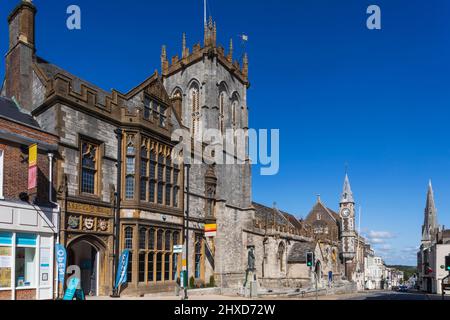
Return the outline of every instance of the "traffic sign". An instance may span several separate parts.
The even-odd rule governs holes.
[[[173,248],[173,253],[183,253],[183,245],[174,245]]]

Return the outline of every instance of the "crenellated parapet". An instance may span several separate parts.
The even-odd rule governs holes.
[[[166,46],[162,46],[161,61],[161,72],[163,77],[168,77],[174,74],[182,71],[189,66],[198,62],[204,59],[214,59],[222,65],[235,77],[241,82],[249,87],[248,74],[248,57],[246,53],[244,55],[241,63],[237,60],[233,60],[233,42],[231,38],[228,51],[227,53],[223,46],[217,44],[217,32],[216,23],[210,18],[209,22],[205,25],[203,47],[199,42],[192,47],[192,51],[187,47],[186,34],[183,32],[182,43],[182,52],[181,57],[178,55],[174,55],[169,60]]]
[[[157,71],[150,77],[127,93],[123,93],[113,89],[109,92],[103,90],[68,73],[58,69],[52,69],[54,66],[45,65],[41,63],[35,63],[33,69],[36,74],[45,87],[45,100],[43,104],[32,112],[38,114],[54,103],[59,101],[64,104],[69,104],[92,115],[97,115],[119,125],[127,125],[145,128],[149,128],[165,136],[170,136],[172,129],[172,122],[168,121],[166,125],[161,126],[158,120],[152,116],[146,117],[144,114],[144,100],[147,97],[166,107],[166,117],[169,119],[172,115],[177,116],[177,114],[172,112],[173,105],[172,101],[167,94]]]

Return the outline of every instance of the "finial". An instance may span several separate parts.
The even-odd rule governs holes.
[[[229,50],[228,57],[228,61],[231,62],[233,61],[233,40],[231,37],[230,41]]]
[[[244,53],[243,60],[242,72],[243,74],[247,79],[248,76],[248,57],[247,53]]]
[[[317,202],[320,203],[321,201],[321,195],[319,194],[317,194]]]
[[[189,49],[187,48],[186,39],[186,33],[183,33],[182,46],[182,58],[186,58],[189,54]]]
[[[164,45],[162,46],[161,57],[161,70],[162,74],[168,72],[169,65],[168,64],[167,55],[166,46]]]

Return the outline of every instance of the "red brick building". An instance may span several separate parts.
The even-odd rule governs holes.
[[[0,97],[0,271],[0,300],[45,299],[53,299],[53,261],[54,235],[56,229],[53,223],[58,211],[51,202],[55,197],[55,169],[53,157],[57,157],[56,151],[58,141],[57,137],[42,130],[32,116],[23,111],[21,107],[12,100]],[[29,147],[37,144],[37,187],[29,189]]]

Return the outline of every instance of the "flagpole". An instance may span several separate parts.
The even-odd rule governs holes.
[[[208,25],[207,24],[207,0],[204,0],[204,26]]]

